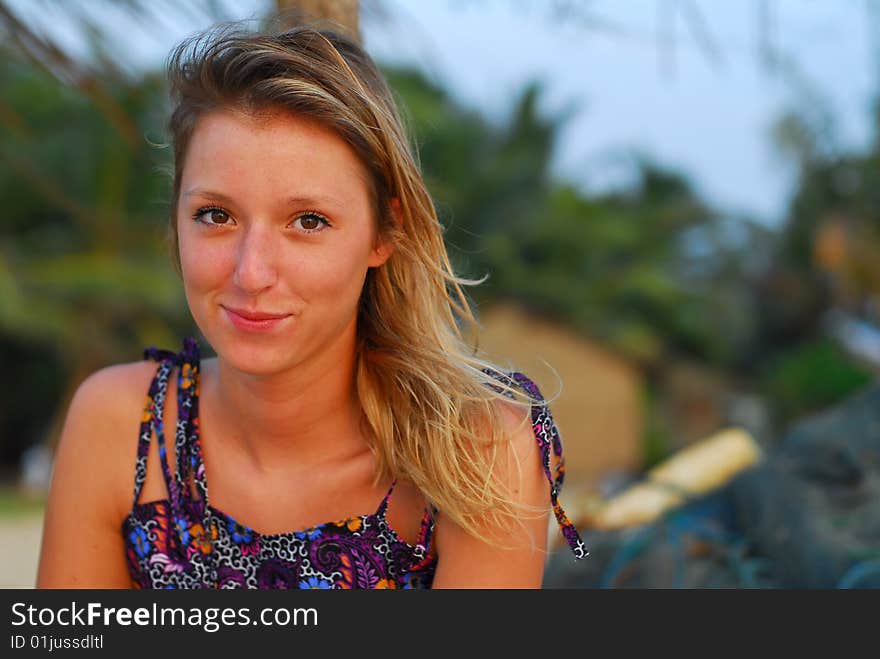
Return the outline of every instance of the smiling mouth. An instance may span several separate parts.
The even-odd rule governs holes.
[[[274,313],[255,311],[251,311],[222,306],[227,312],[230,312],[246,320],[253,321],[257,321],[278,320],[293,315],[289,313]]]
[[[265,332],[273,329],[292,316],[292,314],[271,314],[267,312],[260,312],[232,309],[221,305],[228,319],[232,325],[240,331],[251,332]]]

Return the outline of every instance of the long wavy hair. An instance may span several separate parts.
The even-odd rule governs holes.
[[[510,497],[514,485],[492,476],[502,451],[519,467],[505,431],[499,399],[520,406],[523,424],[527,422],[528,395],[490,376],[499,369],[481,358],[466,337],[476,338],[479,328],[463,288],[480,282],[456,276],[443,243],[442,228],[390,89],[374,62],[359,45],[339,33],[306,25],[281,32],[249,30],[240,23],[221,25],[182,41],[168,57],[168,74],[174,110],[169,124],[175,156],[170,235],[179,272],[176,220],[180,181],[191,137],[198,120],[207,113],[224,107],[252,113],[279,109],[310,118],[333,130],[354,150],[369,174],[375,219],[379,233],[396,247],[384,265],[369,270],[361,296],[357,320],[356,387],[377,464],[376,481],[392,477],[409,479],[434,507],[473,535],[522,517],[527,511]]]

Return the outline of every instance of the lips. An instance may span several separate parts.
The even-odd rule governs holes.
[[[239,331],[250,333],[264,333],[273,331],[275,328],[287,322],[286,319],[290,318],[293,314],[279,314],[262,311],[238,309],[222,306],[223,309],[231,325]]]
[[[254,321],[276,320],[287,317],[292,314],[286,313],[272,313],[260,311],[252,311],[223,306],[223,308],[247,320]]]

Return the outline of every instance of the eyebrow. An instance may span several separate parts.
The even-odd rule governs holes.
[[[319,206],[324,205],[335,206],[339,206],[339,201],[333,197],[321,195],[312,196],[308,195],[296,195],[285,198],[285,203],[290,206]],[[193,188],[183,193],[183,197],[187,197],[199,196],[214,199],[222,203],[229,205],[234,205],[234,200],[230,197],[220,192],[215,191],[202,188]]]

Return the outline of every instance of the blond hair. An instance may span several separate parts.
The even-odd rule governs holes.
[[[465,336],[477,336],[477,323],[462,286],[480,283],[456,277],[448,257],[436,212],[388,85],[370,57],[354,41],[334,32],[302,25],[281,33],[247,31],[239,24],[225,24],[181,42],[169,56],[168,71],[174,108],[170,123],[174,153],[174,177],[170,235],[178,260],[175,223],[181,176],[190,139],[200,117],[214,109],[229,108],[256,114],[280,110],[313,119],[330,128],[351,146],[370,175],[371,199],[379,234],[396,246],[386,264],[369,271],[360,299],[355,383],[377,461],[376,481],[392,477],[409,479],[435,507],[471,534],[521,518],[525,510],[509,495],[514,486],[493,477],[500,448],[512,455],[498,400],[516,401],[526,408],[530,398],[522,391],[489,375],[499,373],[495,366],[478,357]]]

